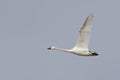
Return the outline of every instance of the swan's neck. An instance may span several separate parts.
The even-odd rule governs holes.
[[[69,49],[57,48],[56,47],[52,50],[58,50],[66,52],[70,52],[70,50]]]

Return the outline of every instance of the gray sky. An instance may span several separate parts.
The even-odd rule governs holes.
[[[119,38],[120,30],[120,13],[119,6],[120,0],[1,0],[0,3],[0,80],[116,80],[120,79],[120,49],[119,45],[120,37]],[[94,18],[91,36],[90,45],[90,50],[95,51],[99,53],[99,57],[88,57],[78,56],[68,53],[57,51],[48,51],[46,48],[53,45],[59,47],[67,48],[71,48],[75,45],[77,38],[78,32],[86,17],[92,13],[95,17]]]

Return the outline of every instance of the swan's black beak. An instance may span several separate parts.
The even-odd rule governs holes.
[[[48,47],[50,48],[46,48],[49,50],[51,50],[51,47]]]

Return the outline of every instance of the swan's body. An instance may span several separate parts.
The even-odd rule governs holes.
[[[71,53],[82,56],[95,56],[99,55],[95,52],[88,51],[90,50],[88,49],[89,41],[90,33],[91,29],[91,25],[93,17],[93,15],[91,15],[87,17],[82,27],[79,32],[79,35],[77,43],[78,44],[74,45],[76,46],[71,49],[65,49],[53,47],[53,46],[48,48],[48,50],[58,50]]]

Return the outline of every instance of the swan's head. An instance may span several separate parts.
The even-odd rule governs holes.
[[[92,56],[98,56],[99,54],[98,53],[89,51],[90,52]]]
[[[53,46],[46,49],[50,50],[54,50],[56,48]]]

